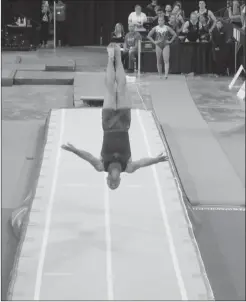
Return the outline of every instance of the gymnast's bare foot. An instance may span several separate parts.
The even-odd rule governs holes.
[[[107,48],[108,56],[110,59],[114,59],[115,53],[115,44],[111,43],[110,43]]]

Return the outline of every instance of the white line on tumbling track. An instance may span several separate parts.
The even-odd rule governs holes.
[[[112,262],[111,247],[111,240],[110,221],[110,212],[109,193],[109,189],[108,189],[106,177],[104,177],[104,184],[105,182],[104,189],[104,194],[105,214],[105,233],[106,239],[105,237],[106,243],[106,259],[107,279],[107,284],[108,300],[114,301],[113,282]],[[106,176],[106,173],[104,173],[104,176]]]
[[[56,189],[57,178],[58,174],[58,169],[60,160],[62,140],[64,131],[64,127],[65,113],[64,109],[61,109],[61,120],[60,125],[61,125],[59,138],[58,145],[57,154],[54,169],[53,181],[52,183],[51,192],[48,204],[46,215],[47,215],[45,223],[45,227],[44,231],[42,244],[40,253],[38,266],[36,280],[34,295],[34,300],[40,300],[40,294],[42,282],[43,271],[46,253],[46,251],[49,235],[50,230],[51,218],[54,202],[54,198]]]
[[[155,166],[151,166],[154,178],[161,211],[164,225],[169,243],[169,247],[172,260],[178,284],[182,300],[188,300],[187,293],[182,276],[180,268],[178,259],[176,253],[173,237],[171,231],[170,225],[168,220],[168,216],[166,211],[166,207],[163,199],[160,182],[159,181],[157,172]],[[151,156],[151,151],[146,132],[145,128],[140,115],[139,110],[137,110],[137,114],[138,120],[140,125],[146,146],[147,151],[149,156]]]
[[[106,270],[107,277],[106,275],[108,300],[113,301],[114,301],[113,280],[112,258],[112,242],[111,238],[110,221],[110,210],[109,193],[109,189],[107,183],[107,173],[103,173],[104,179],[104,197],[105,217],[105,230],[106,250]],[[100,119],[101,117],[101,109],[100,111]]]
[[[44,275],[48,277],[55,277],[53,276],[58,277],[62,277],[73,276],[73,274],[71,273],[61,273],[51,272],[47,272],[42,275]]]
[[[173,174],[174,179],[176,183],[177,187],[180,196],[181,202],[182,200],[181,204],[186,215],[188,226],[192,233],[192,239],[195,246],[197,255],[200,262],[200,265],[206,285],[208,292],[212,301],[215,299],[211,285],[207,275],[206,269],[204,264],[203,261],[197,241],[196,241],[193,229],[193,226],[190,220],[187,208],[183,199],[183,195],[181,187],[179,181],[175,175]],[[137,92],[145,110],[146,111],[148,111],[140,92],[138,88],[138,87],[142,86],[137,84],[139,83],[136,83],[136,88]],[[163,141],[163,143],[166,151],[169,158],[171,158],[171,154],[169,154],[169,151],[167,147]],[[171,167],[172,172],[176,171],[171,160],[170,162],[169,160],[169,164]]]

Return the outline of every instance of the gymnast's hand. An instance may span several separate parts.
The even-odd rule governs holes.
[[[169,160],[168,156],[163,154],[165,153],[163,152],[161,153],[156,157],[158,157],[160,162],[164,162]]]
[[[76,149],[72,144],[68,143],[66,144],[64,144],[60,147],[63,149],[67,151],[70,151],[71,152],[75,150]]]

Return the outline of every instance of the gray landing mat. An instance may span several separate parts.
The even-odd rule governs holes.
[[[72,85],[74,80],[74,73],[70,72],[65,72],[61,73],[57,72],[53,72],[33,71],[17,71],[17,72],[14,79],[14,84],[17,85]]]
[[[74,71],[75,69],[76,64],[74,60],[70,60],[66,61],[60,60],[59,61],[55,60],[53,61],[49,61],[49,62],[45,64],[45,70],[48,71]]]
[[[21,59],[22,60],[21,56],[17,56],[12,53],[13,54],[7,53],[9,54],[3,53],[2,54],[2,62],[3,66],[5,64],[17,64],[21,63]]]
[[[209,280],[216,300],[221,301],[230,301],[240,300],[245,301],[245,211],[217,210],[199,210],[194,212],[197,222],[193,224],[195,236],[199,247]]]
[[[45,64],[41,63],[31,64],[24,64],[20,63],[22,64],[15,64],[11,66],[13,66],[17,69],[15,70],[22,71],[45,71]]]
[[[245,189],[234,169],[221,148],[220,144],[213,135],[208,126],[200,114],[192,99],[184,76],[172,76],[166,81],[160,80],[150,81],[149,86],[155,111],[164,131],[166,137],[180,177],[186,193],[189,199],[192,204],[213,205],[229,205],[240,206],[245,205]]]
[[[9,68],[6,68],[6,66],[3,66],[1,77],[1,86],[4,87],[11,87],[13,85],[14,79],[16,73],[16,69],[13,69],[11,65]]]
[[[106,93],[105,80],[105,73],[97,73],[89,72],[87,73],[76,73],[74,81],[74,103],[75,107],[78,107],[78,104],[84,99],[98,100],[102,99],[103,100]]]

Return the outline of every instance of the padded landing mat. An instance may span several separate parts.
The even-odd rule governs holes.
[[[54,72],[30,71],[17,71],[17,72],[14,79],[14,84],[17,85],[72,85],[74,80],[74,75],[71,71],[71,73],[65,72],[62,73]]]
[[[2,65],[7,64],[17,64],[21,62],[21,56],[17,56],[12,53],[12,54],[9,53],[7,54],[3,52],[2,53]]]
[[[88,99],[88,98],[93,99],[101,99],[103,100],[106,93],[105,80],[105,73],[101,73],[86,72],[82,73],[76,73],[76,75],[74,81],[74,102],[76,107],[81,101],[81,99],[85,98]]]
[[[16,64],[13,66],[17,69],[15,70],[22,71],[45,71],[45,64],[39,63],[41,64],[24,64],[20,63],[22,64]]]
[[[154,108],[164,131],[183,185],[186,193],[191,202],[206,205],[229,205],[238,206],[245,205],[245,191],[239,178],[217,141],[211,132],[207,124],[203,119],[195,105],[192,99],[184,76],[171,76],[167,81],[158,80],[157,77],[150,79],[149,86]]]
[[[216,301],[245,301],[245,211],[221,210],[199,210],[194,212],[200,222],[200,225],[194,225],[196,238],[199,245],[210,282],[213,288],[214,294]]]
[[[60,61],[55,60],[51,62],[50,62],[45,65],[45,70],[48,71],[74,71],[75,69],[75,62],[74,60],[64,61],[58,60]]]
[[[186,215],[183,204],[180,197],[168,162],[142,169],[133,174],[123,174],[121,186],[116,191],[109,191],[106,182],[106,175],[95,171],[88,163],[60,148],[63,143],[69,142],[98,156],[102,145],[101,109],[69,109],[52,111],[39,181],[18,261],[14,270],[9,298],[13,300],[160,300],[207,300],[213,297]],[[157,154],[164,150],[154,121],[150,112],[133,110],[130,138],[133,160]]]
[[[16,69],[13,69],[11,65],[11,68],[9,68],[3,67],[1,75],[1,86],[4,87],[8,87],[12,86],[14,82],[14,78],[16,73]]]

